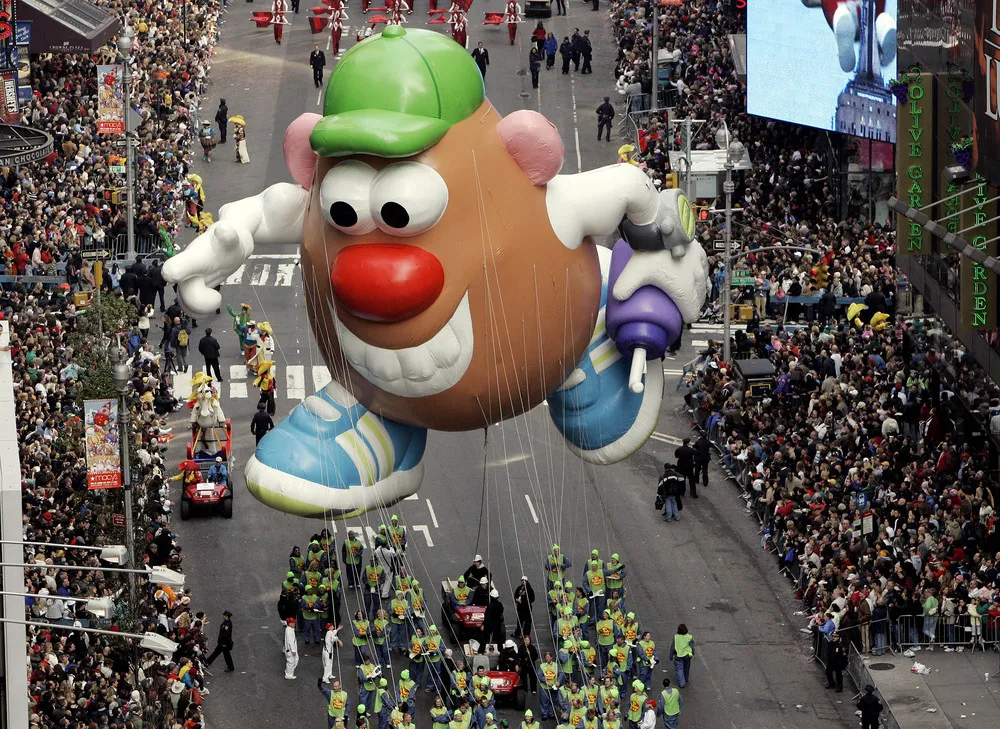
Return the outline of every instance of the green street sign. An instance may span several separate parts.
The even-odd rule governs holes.
[[[755,279],[749,270],[735,270],[732,275],[732,285],[737,287],[746,286],[753,286],[755,283]]]

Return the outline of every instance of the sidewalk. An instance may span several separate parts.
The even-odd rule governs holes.
[[[995,652],[947,652],[940,649],[933,652],[920,651],[911,659],[901,655],[869,656],[863,660],[901,729],[994,729],[1000,721],[1000,676],[997,672],[1000,660]],[[916,661],[930,668],[930,674],[912,673],[910,669]],[[989,672],[989,682],[983,680]]]

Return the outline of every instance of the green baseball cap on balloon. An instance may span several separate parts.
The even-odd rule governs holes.
[[[433,31],[390,25],[381,32],[352,47],[336,64],[326,87],[324,116],[311,133],[310,144],[314,152],[323,157],[338,157],[365,154],[387,158],[400,158],[418,154],[437,144],[453,125],[470,117],[486,99],[483,78],[477,66],[465,49],[448,37]]]

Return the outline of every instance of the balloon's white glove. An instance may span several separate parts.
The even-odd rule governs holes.
[[[613,296],[620,301],[625,301],[642,286],[652,285],[667,293],[677,307],[686,323],[695,322],[699,317],[707,295],[709,270],[707,257],[701,245],[695,240],[687,248],[683,256],[678,257],[671,250],[647,251],[634,251],[614,285]]]
[[[194,314],[207,315],[221,306],[221,294],[213,288],[222,283],[242,265],[252,253],[254,246],[253,236],[246,230],[229,221],[221,220],[208,228],[206,232],[198,236],[181,252],[165,262],[162,272],[167,282],[178,284],[178,292],[183,306]]]

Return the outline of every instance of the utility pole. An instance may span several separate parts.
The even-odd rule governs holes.
[[[652,10],[653,16],[652,21],[651,54],[652,88],[651,109],[659,109],[659,103],[658,55],[659,19],[659,0],[653,0],[652,5]]]
[[[116,343],[110,351],[110,359],[112,363],[112,379],[118,392],[118,406],[120,455],[125,496],[126,537],[125,544],[130,565],[136,565],[134,554],[135,534],[133,511],[133,495],[129,449],[131,438],[127,395],[131,377],[131,370],[126,361],[125,354],[120,345]],[[138,611],[136,580],[135,573],[131,572],[128,575],[130,610]]]
[[[684,138],[684,148],[686,172],[685,185],[685,196],[690,200],[695,200],[692,196],[692,120],[689,118],[684,120],[683,134]]]
[[[126,150],[126,199],[127,247],[126,258],[135,259],[137,254],[136,250],[134,213],[135,203],[135,177],[134,173],[135,159],[134,140],[131,119],[131,88],[132,84],[131,69],[131,52],[134,41],[134,37],[130,26],[124,25],[118,40],[119,49],[124,57],[123,76],[124,118]]]
[[[24,559],[21,492],[21,470],[16,426],[14,384],[9,343],[10,330],[8,321],[0,321],[0,538],[4,542],[0,546],[3,564],[1,568],[3,590],[10,592],[24,591],[24,576],[23,567],[18,566]],[[2,598],[2,616],[5,621],[0,632],[0,648],[3,654],[3,704],[0,708],[0,722],[1,726],[21,729],[29,725],[27,671],[26,673],[27,647],[26,629],[23,624],[9,623],[7,619],[24,620],[25,598],[6,593]]]
[[[730,136],[727,123],[723,119],[722,126],[716,131],[716,142],[718,147],[726,151],[726,159],[724,165],[726,176],[723,186],[726,201],[725,214],[725,261],[723,294],[724,318],[723,323],[724,333],[723,360],[728,363],[731,359],[731,330],[732,322],[731,299],[732,277],[732,195],[735,189],[732,177],[733,168],[744,156],[745,148],[738,140]]]

